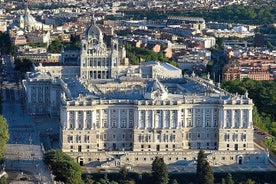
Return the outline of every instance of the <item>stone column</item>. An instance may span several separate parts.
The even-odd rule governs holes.
[[[137,127],[138,129],[142,127],[141,124],[141,112],[139,109],[137,112],[138,119],[137,122]]]
[[[87,129],[87,120],[88,122],[87,118],[87,114],[86,113],[88,112],[84,111],[83,112],[83,129]]]
[[[206,127],[206,121],[205,123],[206,120],[206,116],[205,118],[206,114],[206,109],[204,109],[206,108],[202,109],[202,127]]]
[[[248,119],[248,123],[247,128],[252,128],[253,124],[251,123],[253,123],[252,116],[252,108],[250,108],[249,110],[248,108],[248,113],[247,114],[248,118],[246,119]]]
[[[149,123],[146,118],[147,118],[147,115],[148,111],[146,110],[144,110],[144,116],[142,117],[142,121],[143,120],[145,124],[145,128],[151,128],[149,125]]]
[[[117,128],[121,128],[121,109],[118,109],[118,113],[117,113],[118,115],[117,122],[118,120],[117,125],[118,125]]]
[[[168,123],[168,128],[171,129],[172,128],[171,125],[171,111],[170,110],[166,110],[168,111],[167,117],[168,115],[167,119],[170,120],[166,123]]]
[[[127,123],[126,127],[129,128],[130,128],[129,123],[130,122],[129,115],[129,109],[126,109],[127,116],[126,117],[126,122],[127,120],[126,124]]]
[[[230,126],[231,128],[235,127],[235,110],[231,110],[231,121]]]
[[[225,128],[226,127],[225,123],[226,125],[226,113],[224,109],[220,109],[219,112],[219,118],[220,126],[221,128]]]
[[[211,127],[214,127],[214,109],[212,107],[211,112]]]
[[[138,108],[137,110],[134,110],[134,120],[133,124],[134,122],[134,127],[135,129],[139,127],[139,116],[138,118],[139,114],[138,112],[139,112]]]
[[[70,129],[70,120],[71,122],[70,117],[70,112],[69,111],[65,111],[66,115],[65,122],[66,120],[65,124],[66,122],[65,129]]]
[[[182,127],[182,125],[181,114],[182,116],[181,112],[182,114],[181,109],[177,109],[179,110],[176,110],[177,116],[176,124],[176,128],[178,128],[178,129]]]
[[[195,109],[193,109],[193,114],[192,121],[193,127],[196,127],[195,116],[196,118],[195,113]]]
[[[187,116],[187,109],[183,109],[183,114],[184,112],[183,117],[183,119],[184,125],[182,126],[186,128],[187,126],[187,122],[186,118],[187,120],[186,114]]]
[[[111,128],[112,127],[111,122],[112,124],[111,119],[111,114],[112,110],[110,108],[108,111],[108,128]]]
[[[156,128],[155,117],[155,113],[153,109],[152,111],[152,115],[151,113],[152,117],[152,127],[155,128]]]
[[[78,111],[75,111],[74,115],[75,113],[74,122],[74,129],[78,129],[79,125],[78,127],[78,118],[79,120],[78,115]]]
[[[243,109],[240,109],[240,112],[239,123],[238,127],[241,128],[242,128],[243,120]]]
[[[167,122],[165,120],[165,112],[166,114],[165,110],[160,111],[162,112],[162,128],[169,128],[167,126]]]

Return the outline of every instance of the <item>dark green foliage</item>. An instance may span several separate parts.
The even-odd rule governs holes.
[[[119,172],[119,180],[118,178],[119,184],[134,184],[135,182],[134,180],[130,178],[128,171],[126,167],[127,166],[123,166],[123,168],[122,166]]]
[[[125,10],[121,11],[123,12],[128,16],[135,20],[140,20],[146,18],[149,20],[153,20],[158,21],[158,20],[160,21],[166,19],[167,15],[166,16],[166,12],[161,11],[157,11],[150,9],[146,10],[138,11],[129,10]]]
[[[0,44],[1,50],[3,49],[7,54],[12,53],[10,54],[14,54],[14,50],[12,51],[11,52],[12,48],[10,40],[10,38],[9,34],[0,32]]]
[[[71,157],[64,153],[60,150],[49,150],[44,154],[44,158],[43,159],[46,165],[48,165],[55,176],[55,180],[64,182],[67,184],[81,184],[83,183],[81,177],[81,168],[79,164],[74,161]]]
[[[172,184],[178,184],[177,180],[175,179],[174,179],[169,183]]]
[[[269,171],[265,172],[261,171],[258,171],[254,172],[232,172],[231,174],[233,179],[236,184],[240,183],[244,184],[248,179],[250,179],[256,183],[275,183],[276,179],[276,171]],[[170,182],[171,181],[176,180],[180,184],[188,184],[195,183],[196,179],[197,178],[196,173],[177,173],[173,172],[175,173],[169,173]],[[141,176],[143,177],[139,177],[140,173],[135,173],[129,172],[128,174],[129,178],[133,179],[134,180],[136,184],[150,184],[152,183],[151,179],[151,175],[148,173],[142,173]],[[214,173],[215,183],[222,183],[222,179],[224,179],[227,177],[228,173],[218,172],[220,173]],[[104,173],[92,173],[94,174],[89,174],[92,176],[93,180],[97,181],[101,178],[104,178]],[[107,173],[109,180],[119,181],[118,180],[118,172],[116,173]]]
[[[211,21],[224,22],[233,23],[256,24],[270,24],[275,22],[276,10],[276,5],[268,6],[250,6],[236,5],[234,6],[227,6],[217,9],[209,10],[211,9],[207,9],[197,10],[199,9],[189,11],[177,10],[158,11],[154,10],[127,11],[123,11],[126,15],[135,19],[143,19],[145,16],[149,20],[158,20],[160,21],[165,19],[171,15],[180,16],[203,17],[207,21]]]
[[[92,179],[92,175],[84,175],[84,178],[83,179],[85,184],[94,184],[94,180]]]
[[[255,125],[265,130],[267,130],[275,135],[273,129],[272,122],[276,120],[276,92],[275,94],[276,88],[276,80],[272,81],[256,81],[249,79],[245,79],[242,81],[235,80],[233,81],[224,81],[222,84],[222,88],[232,93],[235,93],[244,94],[246,90],[248,90],[249,96],[249,98],[253,99],[253,101],[258,110],[254,109],[253,110],[253,119],[254,125]]]
[[[197,161],[197,183],[200,184],[204,183],[205,184],[213,184],[214,182],[214,178],[212,169],[209,164],[204,154],[204,151],[201,149],[198,154]]]
[[[57,39],[53,40],[50,44],[48,48],[48,52],[53,53],[61,53],[61,51],[62,45],[63,45],[61,40],[60,39]]]
[[[33,62],[29,59],[23,58],[24,59],[19,58],[15,58],[15,70],[16,70],[22,74],[24,76],[26,72],[31,71],[32,66]]]
[[[2,177],[0,180],[0,184],[8,184],[7,178],[6,177]]]
[[[1,114],[0,117],[0,158],[4,157],[3,156],[4,150],[5,150],[6,144],[9,138],[8,125],[6,120]]]
[[[234,181],[233,181],[231,173],[228,173],[225,179],[225,184],[234,184]]]
[[[31,46],[34,47],[47,47],[47,43],[37,42],[35,43],[28,44]]]
[[[129,44],[125,44],[126,52],[131,64],[137,65],[141,62],[139,61],[155,61],[166,62],[171,64],[175,66],[176,66],[176,62],[165,57],[163,53],[155,53],[154,51],[147,49],[143,48],[139,48],[132,46]]]
[[[164,158],[156,157],[152,164],[152,182],[156,184],[168,184],[169,180],[168,172],[166,164],[165,164],[163,159]]]
[[[254,184],[256,183],[252,180],[250,179],[246,179],[248,180],[244,183],[247,184]]]
[[[128,170],[127,172],[126,166],[124,166],[120,169],[119,173],[119,177],[120,181],[119,183],[123,183],[122,184],[126,182],[127,180]]]
[[[64,48],[71,47],[80,48],[80,41],[78,41],[78,39],[74,37],[73,36],[73,41],[71,42],[66,42],[59,40],[61,39],[56,39],[51,42],[48,48],[48,52],[53,53],[61,53],[61,48],[64,47]]]

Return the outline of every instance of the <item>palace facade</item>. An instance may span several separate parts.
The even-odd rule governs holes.
[[[88,164],[106,166],[135,165],[149,165],[156,155],[163,156],[166,163],[178,164],[194,162],[199,149],[205,149],[211,165],[258,163],[267,163],[267,156],[266,152],[254,150],[252,113],[253,103],[246,93],[242,95],[233,95],[217,87],[209,78],[203,79],[196,76],[182,76],[181,70],[167,63],[151,62],[146,62],[138,66],[125,66],[121,64],[123,58],[119,57],[126,54],[119,53],[118,43],[116,39],[112,40],[111,48],[107,48],[104,42],[102,32],[93,21],[88,29],[82,43],[80,66],[50,66],[46,67],[40,66],[36,67],[34,72],[28,73],[23,83],[26,91],[27,111],[32,114],[48,114],[52,116],[58,116],[60,120],[60,145],[62,150],[72,156],[81,164]]]

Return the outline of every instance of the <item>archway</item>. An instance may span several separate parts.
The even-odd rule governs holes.
[[[244,159],[242,155],[238,155],[237,158],[237,164],[242,165],[244,160],[242,159]]]
[[[77,160],[77,161],[82,167],[84,164],[84,159],[82,157],[78,157]]]

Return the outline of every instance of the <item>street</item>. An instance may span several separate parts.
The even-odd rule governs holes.
[[[4,168],[9,175],[8,179],[9,183],[18,183],[20,180],[20,183],[52,183],[49,170],[43,162],[43,155],[41,143],[33,118],[26,113],[24,95],[21,84],[20,86],[19,78],[16,71],[14,71],[12,62],[8,56],[4,56],[5,64],[4,68],[6,72],[6,82],[2,84],[2,112],[3,116],[7,119],[9,130],[10,138],[7,145],[4,156],[5,158]]]

